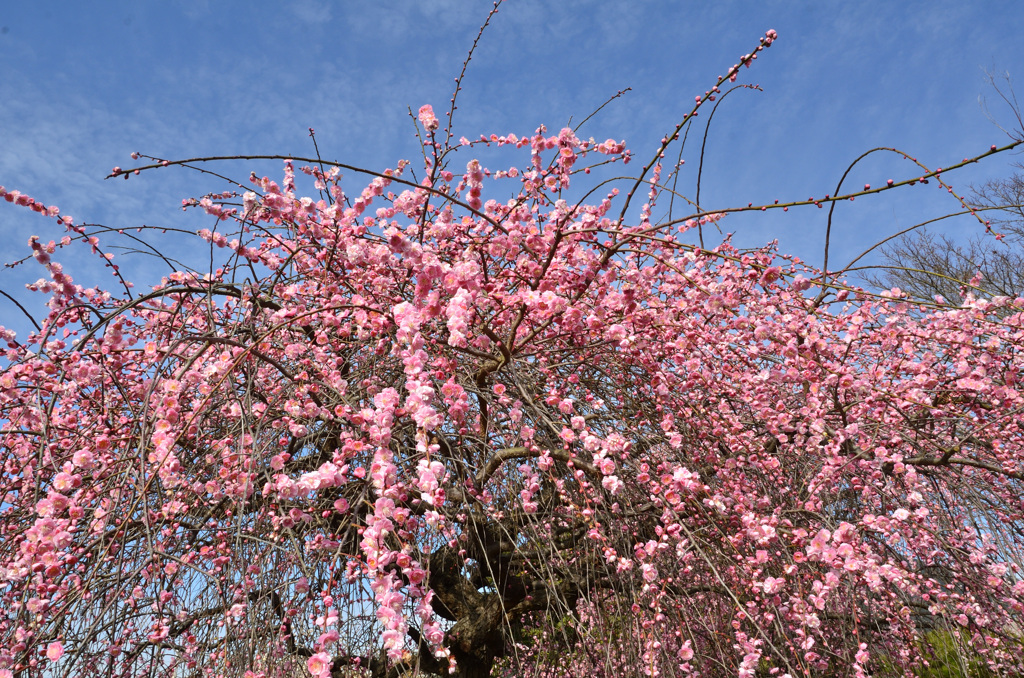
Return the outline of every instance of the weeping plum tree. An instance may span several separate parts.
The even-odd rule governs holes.
[[[740,208],[654,221],[651,215],[672,171],[659,160],[701,109],[739,72],[737,65],[701,99],[624,190],[591,185],[580,202],[567,199],[597,164],[630,160],[622,142],[583,140],[572,129],[455,141],[427,105],[418,111],[426,168],[418,180],[404,161],[346,194],[341,174],[363,171],[315,158],[286,160],[281,183],[254,175],[245,187],[190,202],[218,224],[197,234],[221,258],[207,274],[176,270],[144,294],[82,287],[53,258],[66,247],[104,245],[56,209],[4,188],[5,200],[55,218],[68,234],[62,241],[28,243],[47,276],[32,287],[49,296],[47,317],[24,344],[9,330],[0,390],[4,468],[0,488],[0,676],[523,676],[844,675],[913,670],[929,657],[920,639],[940,631],[961,655],[996,670],[1020,672],[1024,459],[1021,298],[924,309],[893,295],[874,297],[772,251],[690,245],[694,230]],[[489,171],[473,158],[484,143],[518,159],[512,169]],[[181,163],[153,160],[116,176]],[[776,38],[771,30],[743,65]]]

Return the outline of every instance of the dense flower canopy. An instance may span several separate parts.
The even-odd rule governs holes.
[[[1019,672],[1024,463],[1023,300],[1000,299],[922,310],[895,292],[872,297],[772,251],[689,245],[692,231],[725,215],[699,212],[679,220],[652,221],[663,169],[656,158],[628,193],[597,187],[580,203],[565,198],[591,165],[631,160],[622,142],[582,139],[572,129],[444,143],[433,108],[424,105],[425,177],[413,180],[404,161],[347,196],[339,164],[286,160],[282,183],[254,175],[248,188],[188,202],[217,218],[218,227],[199,232],[222,262],[205,276],[180,270],[137,297],[81,287],[50,257],[86,232],[28,197],[3,189],[6,199],[57,218],[72,234],[62,243],[29,243],[48,275],[33,287],[50,295],[49,314],[33,344],[9,340],[0,386],[3,456],[0,550],[0,675],[399,675],[412,670],[444,675],[866,675],[927,660],[921,638],[938,632],[990,665]],[[525,165],[492,171],[468,156],[488,145],[525,159]],[[630,200],[646,191],[647,203],[629,220]],[[306,178],[318,193],[302,198],[295,183]]]

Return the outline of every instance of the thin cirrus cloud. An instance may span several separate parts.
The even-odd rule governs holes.
[[[1020,60],[1016,33],[1024,12],[1017,2],[964,3],[951,1],[886,3],[596,1],[515,0],[504,4],[477,48],[459,97],[455,136],[500,133],[530,134],[541,123],[554,130],[585,117],[618,90],[632,88],[583,127],[583,136],[622,139],[643,159],[720,74],[756,45],[766,29],[777,29],[781,38],[740,79],[764,90],[736,92],[717,111],[708,136],[701,180],[701,205],[707,209],[825,195],[859,153],[875,146],[901,147],[931,167],[947,165],[1007,140],[979,105],[979,96],[999,104],[984,71],[1013,71]],[[251,153],[312,154],[307,128],[315,128],[323,157],[379,169],[419,153],[408,111],[428,103],[445,112],[454,80],[490,4],[446,0],[377,4],[304,0],[293,4],[188,2],[132,5],[101,11],[75,3],[24,3],[5,12],[0,24],[0,60],[6,66],[0,89],[0,184],[59,206],[79,220],[128,229],[145,224],[195,230],[213,225],[201,213],[181,214],[180,199],[227,188],[215,179],[180,170],[155,171],[126,181],[102,179],[113,165],[130,166],[131,151],[172,158]],[[931,185],[840,206],[833,221],[832,261],[847,260],[886,234],[957,207]],[[778,239],[781,249],[820,264],[827,209],[733,216],[719,224],[745,247]],[[4,261],[24,257],[28,235],[60,239],[58,227],[25,210],[0,208]],[[850,187],[919,173],[904,161],[878,155],[853,170]],[[54,256],[82,283],[108,286],[113,280],[93,255],[69,249]],[[0,287],[40,313],[42,298],[23,289],[44,272],[32,263],[0,272]],[[703,126],[692,130],[679,176],[679,192],[694,198]],[[949,177],[959,187],[1008,174],[1012,158],[999,158]],[[120,256],[115,260],[143,286],[164,274],[145,257]],[[275,177],[281,164],[237,162],[220,168],[244,182],[250,169]],[[172,238],[159,244],[171,255],[198,262],[208,255]],[[944,222],[947,229],[963,237],[978,227],[961,220]],[[1,316],[23,336],[27,326],[8,305]],[[993,104],[994,119],[1012,128],[1011,111]],[[349,192],[360,189],[361,177],[347,177]],[[524,164],[524,157],[503,156],[501,164]]]

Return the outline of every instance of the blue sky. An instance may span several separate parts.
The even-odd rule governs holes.
[[[456,135],[530,133],[542,122],[553,130],[583,118],[620,88],[633,90],[603,110],[580,133],[586,137],[624,139],[640,159],[649,157],[661,137],[708,87],[770,28],[781,37],[740,80],[761,85],[763,92],[737,92],[719,109],[710,132],[701,200],[708,209],[829,194],[851,160],[873,146],[898,146],[931,166],[945,166],[1008,140],[990,119],[1012,129],[1016,121],[987,81],[986,72],[1020,74],[1024,4],[1018,1],[836,2],[815,1],[509,0],[494,19],[468,70],[456,118]],[[195,229],[212,226],[200,213],[181,214],[180,199],[226,188],[216,180],[179,169],[156,171],[126,181],[102,179],[114,165],[130,167],[132,151],[169,158],[250,153],[312,154],[307,128],[314,127],[323,157],[379,170],[418,153],[407,111],[427,102],[445,111],[453,80],[491,3],[462,0],[375,3],[308,0],[275,3],[195,0],[191,2],[8,2],[0,18],[0,184],[24,192],[82,221],[129,229],[145,224]],[[887,234],[958,207],[932,183],[840,206],[834,227],[833,262],[844,261]],[[806,209],[735,217],[720,222],[745,247],[779,239],[780,249],[820,263],[826,210]],[[62,234],[52,221],[0,203],[3,261],[24,257],[29,234],[57,240]],[[905,162],[881,158],[858,168],[849,185],[878,184],[916,174]],[[32,261],[14,270],[0,270],[0,286],[38,312],[43,297],[25,292],[24,284],[45,274]],[[959,187],[1008,175],[1019,156],[1001,156],[946,178]],[[114,282],[90,257],[66,252],[55,256],[81,284]],[[126,276],[143,285],[161,273],[149,258],[118,257]],[[690,136],[680,187],[692,196],[700,143]],[[280,164],[235,163],[220,169],[242,180],[250,170],[279,177]],[[0,323],[24,333],[28,326],[9,302],[0,299]],[[946,221],[946,230],[961,236],[977,231],[976,222]],[[362,179],[353,177],[348,192],[360,189]]]

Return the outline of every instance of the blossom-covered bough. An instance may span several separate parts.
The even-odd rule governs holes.
[[[922,309],[892,293],[874,297],[776,253],[690,245],[694,230],[734,209],[654,222],[651,213],[662,188],[660,156],[684,126],[676,128],[623,196],[610,187],[580,203],[565,198],[591,164],[630,159],[621,142],[584,140],[572,129],[455,141],[427,106],[418,111],[426,148],[424,177],[413,179],[407,163],[376,175],[359,194],[345,194],[339,163],[287,160],[282,183],[256,177],[242,190],[192,201],[219,222],[198,234],[223,256],[207,275],[177,270],[143,295],[78,287],[51,255],[63,245],[32,238],[33,255],[49,274],[35,286],[51,296],[41,331],[22,344],[10,332],[0,391],[4,469],[0,487],[0,676],[405,676],[858,675],[907,671],[929,659],[928,638],[953,643],[963,663],[1020,673],[1024,463],[1021,298]],[[470,155],[484,143],[526,158],[520,168],[489,171]],[[52,208],[4,188],[5,199],[59,219],[72,246],[90,235]],[[696,104],[683,125],[738,72],[735,66]],[[315,197],[302,197],[295,183],[308,176]],[[775,39],[770,31],[744,64]]]

